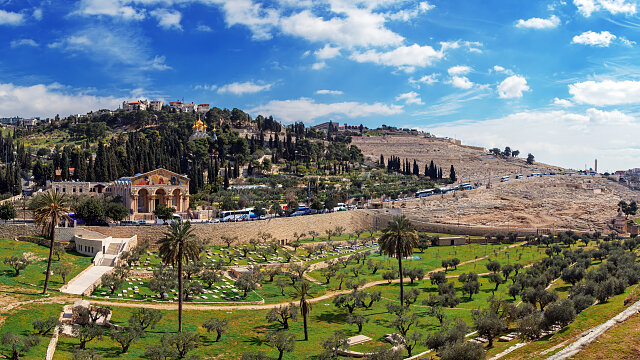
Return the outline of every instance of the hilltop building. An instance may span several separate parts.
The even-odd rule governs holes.
[[[202,114],[203,113],[207,113],[209,110],[209,104],[199,104],[197,107],[197,112]]]
[[[158,100],[154,100],[149,103],[149,109],[155,111],[160,111],[162,110],[163,102]]]

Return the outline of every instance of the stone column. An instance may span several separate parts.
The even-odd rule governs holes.
[[[148,198],[148,212],[152,214],[155,209],[155,205],[156,195],[150,195]]]

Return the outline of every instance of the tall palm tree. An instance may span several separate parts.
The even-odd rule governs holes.
[[[402,259],[412,254],[414,249],[418,244],[418,236],[410,221],[403,215],[396,216],[391,220],[378,241],[381,252],[391,257],[396,257],[398,260],[400,283],[400,304],[404,304],[403,299],[404,295],[403,286],[403,274]]]
[[[198,261],[202,248],[202,244],[193,233],[190,222],[173,221],[168,225],[168,229],[164,234],[165,237],[158,241],[159,247],[159,254],[163,262],[178,267],[178,290],[179,294],[178,332],[182,332],[182,315],[183,293],[183,261]]]
[[[307,341],[308,339],[308,324],[307,326],[308,315],[312,308],[310,301],[306,298],[311,296],[310,289],[311,291],[311,283],[303,279],[302,279],[293,285],[294,290],[293,297],[300,299],[299,304],[301,315],[303,316],[304,334],[304,340]]]
[[[70,210],[68,206],[68,197],[56,189],[39,194],[34,200],[35,209],[34,218],[34,222],[41,227],[44,235],[50,237],[50,248],[44,286],[43,295],[47,293],[48,286],[55,243],[55,228],[61,221],[70,220],[68,213]]]

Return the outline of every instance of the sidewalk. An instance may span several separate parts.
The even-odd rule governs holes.
[[[113,268],[110,266],[94,266],[89,269],[78,277],[72,280],[64,290],[61,290],[62,292],[70,294],[81,295],[99,279],[107,272]]]

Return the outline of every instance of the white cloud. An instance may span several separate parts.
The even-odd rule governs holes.
[[[269,8],[265,8],[261,5],[255,3],[251,0],[211,0],[212,3],[220,5],[223,11],[225,20],[228,27],[236,25],[243,25],[249,28],[252,33],[253,40],[267,40],[272,38],[271,32],[273,28],[279,24],[280,20],[279,12],[275,9]]]
[[[42,20],[43,16],[43,10],[40,8],[35,8],[33,11],[32,16],[37,20]]]
[[[603,31],[599,33],[591,31],[587,31],[579,35],[574,36],[571,43],[603,47],[608,47],[612,40],[616,39],[616,36],[612,34],[607,31]]]
[[[424,104],[421,99],[418,93],[412,91],[410,92],[401,94],[396,97],[396,101],[404,101],[406,105],[407,104],[415,104],[420,105]]]
[[[316,91],[316,94],[336,95],[342,95],[343,93],[343,91],[337,90],[328,90],[322,89],[324,90],[320,90]]]
[[[629,80],[623,81],[604,80],[599,82],[591,81],[580,82],[569,85],[569,93],[573,96],[573,100],[578,103],[600,106],[632,104],[636,104],[640,103],[640,81],[633,81]]]
[[[410,79],[409,82],[412,83],[423,83],[429,85],[439,82],[438,78],[439,74],[433,73],[434,74],[429,74],[422,77],[417,80]]]
[[[493,70],[497,72],[501,72],[505,71],[505,68],[501,66],[497,65],[496,64],[493,68]]]
[[[217,86],[213,84],[206,84],[202,85],[197,85],[193,88],[197,90],[202,90],[213,91],[217,89]]]
[[[182,14],[178,11],[165,9],[157,9],[150,12],[150,14],[158,20],[158,25],[166,30],[176,29],[174,30],[182,30],[182,27],[180,23],[182,18]]]
[[[312,65],[312,70],[320,70],[326,67],[326,62],[322,61],[318,62],[317,62]]]
[[[326,104],[316,103],[315,100],[308,98],[300,98],[292,100],[273,100],[264,105],[259,106],[249,110],[250,113],[256,114],[272,115],[276,118],[288,123],[299,121],[310,123],[319,118],[326,118],[330,116],[338,118],[342,117],[353,118],[361,118],[376,115],[394,115],[403,112],[403,107],[399,105],[388,105],[380,103],[373,103],[373,104],[353,102],[327,103]]]
[[[0,25],[20,25],[24,23],[25,18],[24,14],[12,12],[7,11],[0,9]]]
[[[253,82],[249,81],[247,82],[236,82],[224,85],[219,87],[217,91],[220,94],[228,94],[241,95],[249,93],[255,93],[268,90],[272,87],[272,84],[257,84]]]
[[[114,30],[101,26],[87,28],[62,38],[48,45],[51,48],[60,50],[74,55],[84,54],[93,61],[115,67],[118,74],[132,74],[132,69],[141,70],[166,70],[171,68],[165,62],[164,56],[152,55],[147,43],[136,34],[121,30]]]
[[[436,6],[431,4],[425,1],[418,4],[415,8],[409,9],[403,9],[393,13],[386,14],[386,16],[389,20],[393,20],[408,21],[422,14],[427,12]]]
[[[599,170],[607,171],[637,167],[637,160],[640,156],[640,148],[632,146],[637,143],[637,134],[640,134],[640,121],[636,118],[618,111],[607,112],[589,108],[583,113],[574,113],[563,110],[540,112],[520,112],[501,118],[482,121],[461,121],[437,125],[428,129],[432,133],[444,136],[456,136],[468,144],[482,146],[488,148],[497,147],[501,148],[507,145],[520,150],[522,154],[533,153],[537,161],[578,169],[583,169],[585,163],[592,164],[594,159],[598,158]]]
[[[199,24],[196,28],[197,31],[204,32],[211,32],[213,31],[211,27],[208,26],[203,24]]]
[[[53,117],[57,114],[64,116],[72,114],[84,113],[103,108],[115,109],[126,99],[109,96],[101,97],[87,94],[82,92],[66,90],[66,87],[59,84],[39,84],[31,86],[20,86],[9,83],[0,83],[0,116],[16,116],[29,117],[34,116],[49,117]]]
[[[448,83],[457,88],[464,89],[469,89],[473,87],[474,83],[470,81],[467,77],[463,76],[453,76],[449,82]]]
[[[553,104],[558,106],[565,107],[569,107],[573,106],[573,104],[570,100],[564,99],[560,99],[556,97],[557,98],[554,98]]]
[[[378,46],[397,45],[401,44],[404,38],[384,27],[385,18],[382,14],[374,13],[365,9],[351,8],[344,11],[345,17],[333,17],[327,20],[317,16],[307,9],[296,14],[280,19],[281,31],[286,34],[300,37],[313,42],[327,42],[349,48],[357,46]]]
[[[626,0],[573,0],[574,5],[576,6],[581,14],[586,17],[590,17],[592,13],[602,10],[604,10],[614,15],[621,13],[624,14],[631,15],[636,13],[636,4],[632,2],[626,2]]]
[[[458,65],[460,66],[455,66],[448,69],[448,74],[452,76],[466,75],[467,74],[472,71],[472,68],[468,66],[464,66]]]
[[[355,52],[349,57],[358,62],[371,62],[382,65],[398,67],[408,72],[415,70],[415,67],[424,67],[431,64],[435,61],[444,57],[444,46],[440,51],[436,51],[433,47],[427,45],[421,46],[417,44],[407,46],[401,46],[393,50],[386,52],[380,52],[376,50],[369,50],[365,52]]]
[[[336,57],[340,55],[340,47],[333,47],[329,44],[326,44],[323,48],[315,51],[314,53],[317,58],[322,60],[329,59]]]
[[[498,73],[503,73],[509,75],[514,75],[514,73],[512,70],[504,68],[504,67],[499,65],[495,65],[492,70]]]
[[[538,18],[534,17],[526,20],[521,19],[517,21],[515,26],[519,28],[542,29],[547,29],[556,28],[560,23],[560,19],[556,15],[552,15],[549,19]]]
[[[500,98],[506,98],[504,99],[513,98],[519,98],[523,96],[523,91],[529,91],[530,89],[525,78],[518,75],[514,75],[507,78],[500,83],[497,88]]]
[[[139,11],[130,6],[126,5],[124,0],[81,0],[76,11],[72,12],[72,14],[87,16],[109,16],[119,18],[126,20],[141,20],[145,18],[145,14],[144,11]]]
[[[37,42],[32,39],[28,39],[24,38],[26,39],[19,39],[11,41],[10,44],[11,47],[14,48],[22,46],[33,47],[38,47],[39,45]]]

